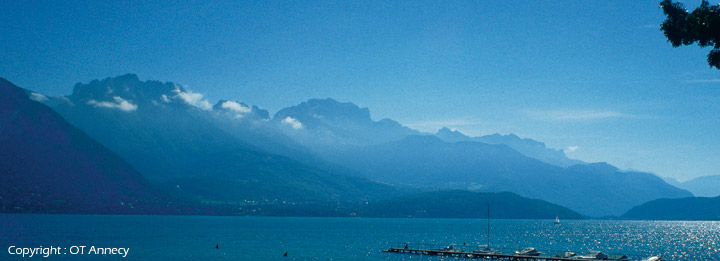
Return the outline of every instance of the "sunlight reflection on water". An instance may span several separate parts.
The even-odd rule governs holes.
[[[438,260],[438,257],[426,257],[380,252],[390,246],[411,242],[418,245],[454,246],[467,249],[487,242],[487,220],[433,219],[314,218],[234,217],[180,216],[105,216],[83,215],[0,215],[0,248],[12,245],[31,247],[55,245],[75,245],[79,244],[116,247],[131,247],[128,259],[190,259],[205,258],[226,260],[249,259],[277,259],[285,252],[289,252],[288,260],[344,260],[348,259],[391,260]],[[557,226],[550,220],[491,220],[491,246],[507,254],[526,247],[534,247],[550,256],[568,251],[581,252],[599,250],[609,254],[624,254],[636,260],[656,255],[671,260],[720,260],[720,222],[654,221],[566,220]],[[0,259],[9,254],[4,250]],[[222,247],[215,249],[216,243]]]

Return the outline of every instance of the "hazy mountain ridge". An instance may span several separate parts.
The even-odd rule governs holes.
[[[495,145],[471,141],[445,142],[434,136],[409,136],[402,140],[361,148],[336,157],[338,163],[355,169],[371,179],[399,185],[417,186],[429,189],[466,189],[475,191],[492,192],[511,191],[525,197],[541,199],[568,207],[585,215],[599,217],[603,216],[620,215],[632,207],[650,200],[666,197],[671,198],[692,196],[689,192],[671,186],[652,174],[632,172],[623,172],[612,166],[604,163],[581,165],[564,168],[543,162],[526,156],[505,145]]]
[[[505,135],[495,134],[478,137],[470,137],[458,131],[447,128],[442,128],[434,135],[448,142],[467,141],[475,141],[490,144],[503,144],[531,158],[535,158],[544,162],[563,167],[567,167],[579,164],[586,164],[585,162],[578,160],[570,159],[565,155],[564,151],[546,147],[545,143],[526,138],[521,138],[513,134]]]
[[[326,170],[307,165],[287,157],[266,152],[270,150],[278,150],[288,154],[304,154],[298,150],[292,150],[294,145],[280,133],[271,131],[272,127],[263,111],[237,102],[223,108],[224,101],[212,108],[202,95],[190,92],[176,84],[151,81],[142,82],[134,75],[124,75],[119,77],[93,81],[87,84],[77,84],[72,95],[57,100],[66,100],[70,102],[53,102],[55,109],[71,122],[125,158],[142,173],[150,179],[182,192],[212,200],[234,201],[276,199],[292,201],[364,200],[374,196],[384,196],[388,193],[393,193],[394,188],[358,178],[332,174]],[[264,150],[243,140],[249,140],[266,145]],[[97,104],[127,101],[128,105]],[[365,193],[365,190],[378,192],[377,195]],[[306,159],[312,162],[312,155],[307,155]]]
[[[368,178],[401,186],[420,187],[426,189],[466,189],[482,191],[512,191],[531,198],[537,198],[564,205],[590,216],[602,216],[619,215],[632,207],[650,200],[665,197],[673,198],[691,196],[688,192],[669,185],[650,174],[638,172],[623,172],[607,164],[595,164],[583,167],[587,163],[567,158],[563,151],[547,148],[543,143],[510,135],[503,136],[498,134],[472,138],[461,133],[444,128],[434,135],[440,139],[417,132],[409,135],[396,129],[383,136],[383,130],[372,125],[368,110],[346,103],[327,99],[313,100],[279,111],[273,120],[277,122],[285,121],[285,130],[289,137],[312,148],[317,153],[329,161],[348,167]],[[384,143],[368,142],[363,143],[353,139],[347,140],[336,134],[346,130],[337,126],[353,130],[371,130],[376,136],[393,137]],[[289,120],[298,124],[298,128],[290,128]],[[328,126],[338,127],[341,131],[330,131]]]
[[[283,127],[284,133],[304,145],[314,148],[341,146],[364,146],[378,144],[404,138],[405,136],[418,134],[421,132],[409,128],[389,119],[383,119],[379,121],[372,121],[368,108],[361,108],[351,102],[339,102],[333,99],[312,99],[295,106],[282,109],[275,114],[273,120]]]
[[[704,176],[693,179],[683,182],[678,182],[677,180],[670,178],[664,178],[668,183],[680,188],[684,189],[689,191],[698,197],[715,197],[720,195],[720,175],[714,175],[710,176]]]

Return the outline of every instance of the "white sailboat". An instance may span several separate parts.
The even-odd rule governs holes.
[[[556,224],[560,224],[560,220],[558,216],[556,216],[556,218],[554,222]]]
[[[474,253],[489,254],[501,254],[501,252],[490,247],[490,205],[488,202],[487,209],[487,245],[478,245],[479,248],[484,248],[480,250],[475,250],[471,251]]]

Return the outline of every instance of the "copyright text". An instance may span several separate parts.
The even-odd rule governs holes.
[[[48,257],[52,255],[118,255],[126,258],[130,248],[113,248],[107,247],[85,246],[74,246],[64,247],[58,246],[42,247],[44,246],[30,248],[28,247],[23,247],[11,246],[7,248],[10,255],[20,255],[23,257],[32,257],[37,256]]]

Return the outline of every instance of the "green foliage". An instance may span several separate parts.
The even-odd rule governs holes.
[[[707,60],[710,66],[720,69],[720,4],[712,6],[705,0],[702,1],[701,5],[690,13],[684,7],[682,3],[675,3],[670,0],[663,0],[660,5],[667,18],[661,25],[661,29],[673,47],[678,47],[682,45],[691,45],[697,42],[700,47],[707,47],[709,46],[713,48],[708,55]]]

